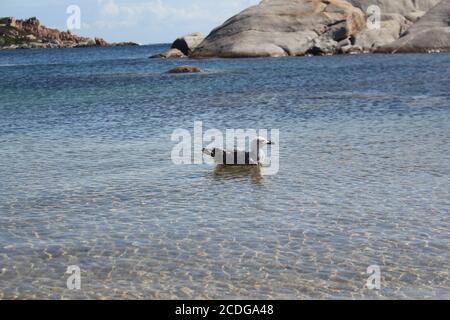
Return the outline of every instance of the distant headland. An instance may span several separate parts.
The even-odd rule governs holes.
[[[49,28],[45,26],[35,17],[24,20],[17,19],[13,17],[0,18],[0,49],[19,49],[42,48],[64,48],[87,47],[127,46],[138,45],[132,42],[110,43],[100,38],[90,38],[78,36],[68,31],[60,31],[56,29]]]

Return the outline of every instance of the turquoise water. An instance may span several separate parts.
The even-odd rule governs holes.
[[[164,45],[141,47],[0,51],[0,299],[29,298],[59,299],[82,298],[172,299],[229,298],[291,299],[336,298],[450,298],[450,195],[450,55],[382,55],[265,59],[216,59],[187,61],[151,60],[146,57],[163,49]],[[250,170],[217,170],[208,165],[175,166],[169,158],[174,144],[170,136],[177,127],[193,131],[194,121],[203,121],[205,128],[263,128],[280,130],[280,170],[278,175],[261,177]],[[373,264],[381,267],[381,291],[365,289],[367,268]],[[69,291],[66,287],[68,265],[81,267],[81,291]],[[164,72],[179,64],[190,64],[206,70],[200,75],[170,75]]]

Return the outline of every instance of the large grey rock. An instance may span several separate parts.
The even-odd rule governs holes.
[[[428,11],[440,2],[440,0],[348,0],[351,4],[367,13],[369,6],[375,5],[380,8],[381,18],[381,25],[379,29],[373,29],[365,28],[355,36],[355,46],[361,47],[363,51],[370,52],[376,51],[380,47],[384,46],[397,40],[404,32],[410,28],[412,24],[425,14]]]
[[[391,52],[395,53],[406,52],[425,52],[446,51],[450,51],[450,0],[442,0],[439,4],[430,10],[411,27],[407,31],[400,39],[384,46],[377,51],[381,52]]]
[[[449,21],[450,17],[448,10],[450,0],[263,0],[259,5],[251,7],[226,21],[223,25],[215,29],[192,53],[191,57],[263,57],[268,56],[277,57],[290,55],[377,52],[421,52],[437,50],[447,50]],[[371,6],[378,6],[381,14],[380,29],[369,28],[367,22],[369,18],[367,9]]]
[[[191,33],[193,34],[186,35],[175,40],[172,45],[171,48],[180,50],[184,55],[190,55],[195,49],[205,38],[203,34],[201,33]]]
[[[382,15],[382,19],[380,23],[380,29],[372,29],[366,28],[356,35],[355,40],[355,46],[361,47],[363,51],[368,52],[373,52],[379,47],[392,42],[398,39],[403,32],[408,29],[411,24],[405,17],[399,14],[386,14]]]
[[[381,8],[382,14],[399,14],[405,17],[409,20],[414,21],[436,5],[442,0],[346,0],[350,3],[366,12],[369,6],[375,5]]]
[[[264,57],[269,56],[274,57],[303,55],[308,53],[319,54],[332,54],[339,50],[337,43],[348,38],[355,36],[365,26],[365,14],[358,8],[343,0],[263,0],[259,5],[251,7],[226,21],[223,25],[215,29],[193,52],[192,57]]]

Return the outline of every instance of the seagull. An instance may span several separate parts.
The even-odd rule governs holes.
[[[255,166],[262,165],[264,160],[265,155],[261,148],[267,145],[273,145],[274,143],[270,141],[263,137],[258,137],[252,141],[251,145],[250,152],[239,150],[228,151],[218,148],[209,149],[203,148],[203,153],[213,158],[216,165],[246,165]]]

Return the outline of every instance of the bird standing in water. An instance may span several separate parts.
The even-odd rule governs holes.
[[[263,137],[258,137],[253,140],[251,144],[250,151],[248,152],[241,150],[237,150],[237,149],[229,151],[218,148],[208,149],[203,148],[203,153],[210,156],[214,159],[215,164],[220,165],[244,165],[255,166],[262,165],[265,159],[265,155],[262,149],[265,145],[270,145],[275,144],[271,141],[270,141]]]

